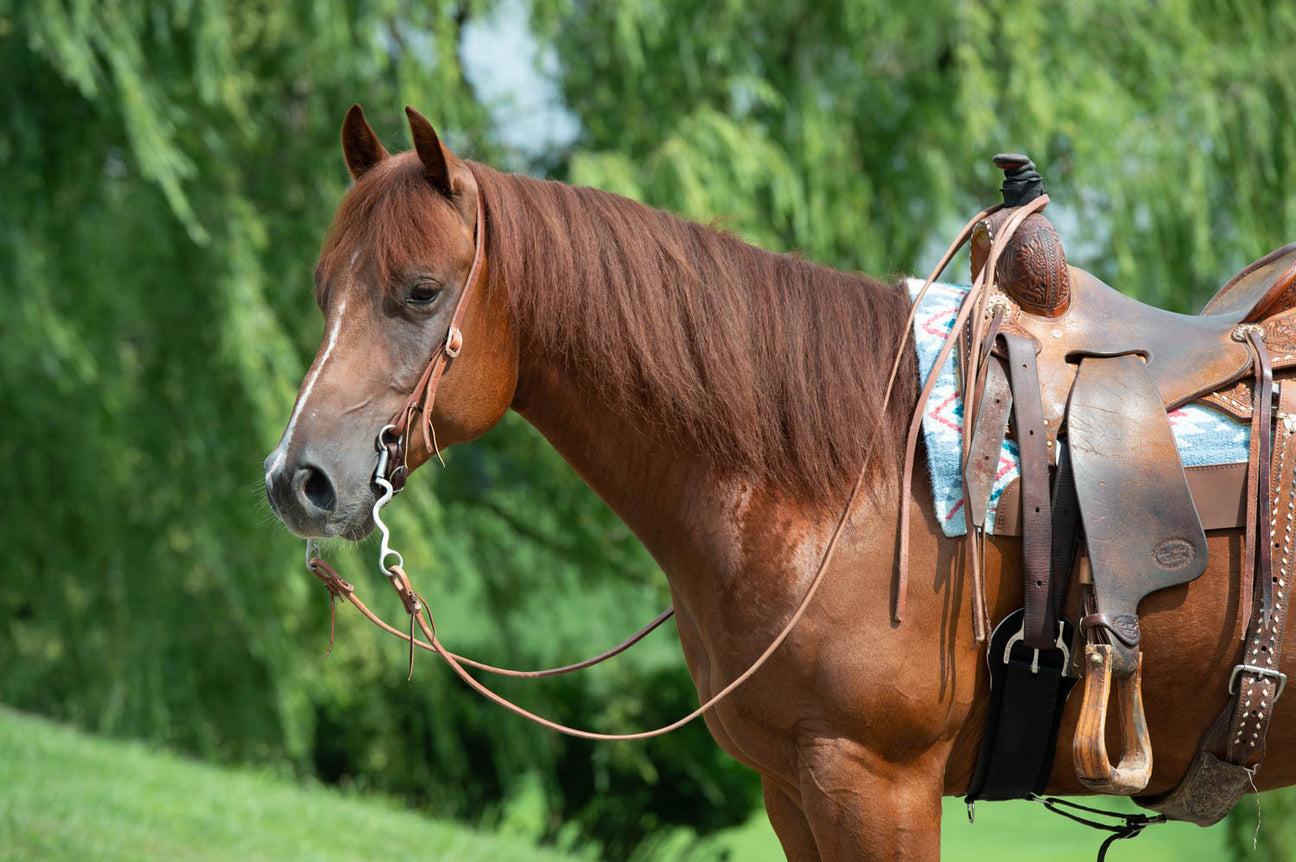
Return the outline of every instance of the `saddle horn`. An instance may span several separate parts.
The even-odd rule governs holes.
[[[1027,217],[1010,239],[999,260],[997,268],[998,284],[1020,307],[1036,315],[1053,318],[1064,314],[1071,304],[1071,288],[1068,267],[1059,237],[1052,224],[1041,211]],[[1018,208],[1044,195],[1042,178],[1031,159],[1023,154],[1005,153],[995,155],[992,162],[1006,174],[1001,190],[1005,206],[982,221],[975,229],[971,242],[972,274],[974,278],[985,265],[993,239]]]

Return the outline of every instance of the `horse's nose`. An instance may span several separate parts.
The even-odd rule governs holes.
[[[336,485],[324,468],[309,462],[284,463],[272,462],[266,474],[266,492],[274,511],[293,531],[303,535],[321,535],[329,515],[333,513],[337,505]]]
[[[321,516],[334,510],[337,500],[334,484],[323,469],[312,465],[303,465],[294,472],[292,479],[292,491],[298,502],[308,511],[318,512]]]

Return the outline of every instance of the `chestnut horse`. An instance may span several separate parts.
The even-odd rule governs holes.
[[[416,150],[390,156],[356,107],[342,132],[345,161],[356,182],[341,203],[314,277],[325,332],[281,440],[267,460],[266,487],[275,511],[296,535],[363,538],[373,530],[375,438],[402,408],[447,331],[473,261],[478,200],[483,201],[484,271],[462,317],[463,350],[445,371],[430,420],[440,447],[471,441],[491,429],[510,407],[535,426],[649,549],[669,580],[685,660],[703,700],[747,669],[786,624],[808,588],[861,465],[868,480],[819,590],[788,638],[752,678],[704,716],[721,748],[760,773],[766,810],[787,855],[793,859],[937,858],[942,796],[966,791],[980,742],[988,684],[983,648],[973,638],[962,542],[942,537],[923,470],[912,484],[911,570],[905,621],[892,621],[904,429],[917,399],[917,367],[909,352],[887,410],[881,397],[909,312],[908,296],[898,287],[750,247],[737,238],[605,192],[503,173],[454,157],[419,114],[408,111]],[[1142,605],[1145,708],[1157,759],[1148,794],[1170,791],[1184,773],[1203,733],[1225,704],[1228,675],[1241,650],[1239,531],[1210,534],[1211,567],[1200,580],[1151,595]],[[1019,540],[1002,538],[988,544],[986,589],[992,621],[1022,605]],[[1281,701],[1257,787],[1264,789],[1296,782],[1296,724]],[[1082,795],[1069,755],[1080,698],[1071,698],[1048,791]],[[409,467],[416,467],[432,455],[417,434],[410,434]]]

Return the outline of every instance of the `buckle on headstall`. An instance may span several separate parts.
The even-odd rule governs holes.
[[[1058,625],[1058,635],[1054,646],[1061,650],[1063,658],[1062,668],[1067,668],[1070,663],[1070,655],[1069,650],[1065,642],[1063,621],[1059,620]],[[1018,642],[1024,640],[1024,626],[1010,637],[1005,647],[1003,659],[1004,664],[1009,664],[1012,648]],[[1040,650],[1034,649],[1031,666],[1031,673],[1039,673],[1039,660]]]
[[[1287,683],[1287,675],[1276,670],[1243,664],[1239,664],[1233,668],[1228,685],[1228,693],[1233,696],[1236,692],[1238,675],[1245,672],[1264,677],[1271,677],[1277,680],[1277,691],[1273,700],[1274,704],[1281,697]]]

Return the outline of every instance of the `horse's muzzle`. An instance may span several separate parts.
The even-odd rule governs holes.
[[[323,467],[309,462],[269,463],[274,456],[268,460],[265,480],[267,497],[275,513],[293,533],[303,537],[318,537],[336,534],[336,525],[330,523],[339,506],[335,482]]]

